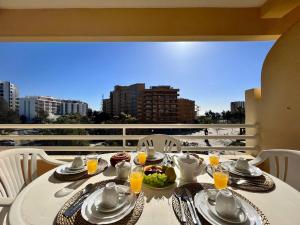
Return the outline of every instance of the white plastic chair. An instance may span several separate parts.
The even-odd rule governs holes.
[[[17,195],[22,189],[25,186],[37,177],[37,160],[38,158],[50,164],[55,165],[60,165],[66,163],[64,162],[53,159],[46,154],[42,149],[26,148],[20,148],[18,149],[10,149],[0,152],[0,223],[5,224],[6,216],[9,207],[12,203]]]
[[[261,151],[257,157],[251,161],[249,162],[253,165],[258,165],[267,160],[269,160],[270,174],[271,174],[276,177],[287,183],[299,191],[300,191],[300,177],[298,173],[299,173],[300,169],[300,151],[296,150],[278,149],[273,149],[271,150],[265,150]]]
[[[172,152],[172,148],[176,148],[176,151],[179,152],[181,151],[181,144],[179,140],[173,137],[167,135],[159,134],[155,134],[153,135],[149,135],[139,140],[138,143],[137,148],[138,150],[142,148],[142,147],[146,147],[148,149],[152,147],[157,151],[165,153]]]

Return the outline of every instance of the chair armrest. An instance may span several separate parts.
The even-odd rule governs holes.
[[[0,198],[0,207],[3,206],[9,206],[13,203],[14,199],[15,198]]]
[[[256,166],[262,163],[268,158],[267,155],[262,152],[260,153],[262,154],[260,154],[254,159],[250,161],[249,160],[249,164]]]
[[[54,159],[46,154],[44,151],[43,153],[39,154],[39,155],[43,161],[44,161],[50,164],[58,166],[64,164],[69,163],[64,161]]]

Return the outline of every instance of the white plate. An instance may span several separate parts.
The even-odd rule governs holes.
[[[229,171],[230,172],[237,175],[247,177],[258,177],[262,175],[263,173],[259,168],[251,165],[249,165],[249,172],[245,172],[238,170],[235,167],[235,163],[237,162],[232,161],[222,162],[222,166],[225,166]]]
[[[160,160],[164,158],[165,156],[165,154],[161,152],[155,152],[154,156],[152,157],[147,157],[147,160],[146,161],[150,162]]]
[[[125,205],[128,201],[128,199],[126,195],[121,195],[119,196],[119,200],[117,206],[116,206],[112,208],[107,208],[103,207],[101,203],[102,201],[103,188],[101,188],[98,193],[98,195],[96,198],[92,207],[92,210],[95,211],[107,213],[113,212],[119,209]],[[117,186],[118,190],[120,188],[121,190],[119,191],[127,192],[129,189],[129,187],[121,185],[119,185]]]
[[[211,205],[208,200],[206,203],[210,210],[215,216],[220,218],[225,221],[233,224],[242,224],[246,222],[247,220],[247,216],[245,212],[244,211],[243,207],[242,207],[240,212],[238,218],[234,219],[235,218],[231,219],[227,218],[219,214],[216,210],[215,205]]]
[[[171,188],[175,187],[176,183],[172,183],[167,185],[168,186],[160,187],[155,187],[145,183],[143,183],[143,187],[144,186],[147,188],[158,190],[168,189]]]
[[[127,195],[128,200],[126,204],[118,210],[114,211],[115,212],[108,213],[100,212],[93,210],[93,207],[95,200],[99,194],[100,189],[89,196],[84,202],[81,209],[81,214],[84,219],[89,222],[93,224],[108,224],[116,222],[120,220],[129,214],[133,209],[135,205],[136,201],[136,196],[132,193],[131,195]]]
[[[80,173],[86,171],[87,169],[85,166],[83,169],[79,170],[71,170],[69,169],[71,165],[72,164],[65,164],[63,165],[62,165],[58,167],[57,166],[56,172],[59,174],[67,175]]]
[[[84,165],[78,168],[73,168],[71,165],[68,169],[68,170],[73,171],[83,170],[85,167]]]
[[[206,191],[201,191],[196,194],[194,198],[195,206],[200,214],[209,222],[212,224],[217,225],[231,225],[234,224],[223,220],[212,213],[207,203],[207,199],[208,197]],[[255,209],[249,204],[244,200],[240,198],[238,198],[240,201],[244,209],[248,219],[247,219],[245,223],[242,224],[246,225],[262,225],[263,223],[261,218]]]

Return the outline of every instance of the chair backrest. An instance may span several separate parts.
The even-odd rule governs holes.
[[[0,199],[7,198],[14,199],[22,188],[33,180],[37,177],[37,157],[52,164],[57,165],[61,164],[61,162],[56,160],[52,160],[42,149],[26,148],[20,148],[18,149],[10,149],[0,152]]]
[[[271,174],[282,180],[292,186],[299,191],[300,191],[300,175],[299,177],[298,173],[300,170],[300,151],[296,150],[278,149],[273,149],[271,150],[265,150],[261,151],[259,155],[253,160],[252,159],[251,164],[256,165],[258,165],[267,160],[269,160],[270,174]]]
[[[173,137],[167,135],[159,134],[155,134],[153,135],[149,135],[139,140],[137,147],[138,150],[142,148],[142,147],[146,147],[148,149],[152,147],[157,151],[162,152],[171,152],[173,148],[176,148],[176,151],[179,152],[181,151],[181,144],[179,140]]]

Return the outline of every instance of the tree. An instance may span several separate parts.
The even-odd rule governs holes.
[[[49,115],[48,112],[47,112],[43,110],[39,110],[36,117],[33,119],[33,123],[43,124],[47,123],[51,123],[50,122],[48,118]]]
[[[20,123],[20,120],[18,115],[17,112],[13,111],[14,110],[9,109],[9,107],[6,101],[2,98],[0,98],[0,123],[5,124],[9,124]]]

